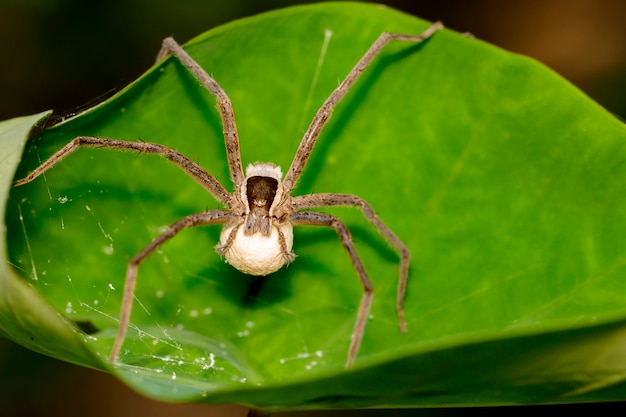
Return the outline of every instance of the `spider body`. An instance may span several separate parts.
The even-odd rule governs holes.
[[[234,267],[241,271],[251,275],[267,275],[274,272],[293,260],[295,256],[291,251],[293,244],[293,225],[288,221],[291,214],[289,196],[284,193],[281,168],[272,164],[256,163],[248,166],[246,170],[246,179],[241,190],[235,191],[236,199],[235,207],[239,207],[240,212],[238,216],[223,227],[220,237],[220,243],[216,248],[217,252],[225,257],[226,261]]]
[[[244,176],[239,149],[239,142],[232,105],[226,93],[212,77],[172,38],[165,39],[156,62],[163,60],[170,54],[177,58],[216,99],[224,130],[224,137],[230,175],[234,185],[234,192],[229,192],[206,170],[179,152],[160,144],[81,136],[75,138],[23,178],[14,182],[15,187],[31,182],[76,149],[83,147],[105,148],[160,155],[175,164],[203,187],[228,209],[207,211],[188,215],[172,224],[128,262],[120,314],[118,334],[111,351],[110,361],[115,362],[121,350],[130,321],[139,265],[160,246],[186,228],[219,224],[224,225],[216,251],[225,257],[226,261],[239,270],[252,275],[268,275],[295,259],[292,249],[293,241],[293,225],[304,225],[330,227],[335,230],[354,267],[363,289],[363,294],[356,315],[356,321],[349,346],[346,367],[351,366],[357,355],[367,321],[373,297],[373,288],[365,268],[354,247],[350,231],[338,217],[307,209],[336,206],[345,206],[359,208],[364,216],[396,250],[400,257],[399,277],[396,304],[400,330],[406,331],[403,303],[408,275],[410,255],[407,247],[383,222],[364,199],[352,194],[322,193],[292,196],[292,191],[308,160],[321,131],[337,104],[368,65],[390,41],[422,42],[443,27],[439,21],[417,36],[383,32],[318,110],[303,137],[291,165],[284,177],[279,167],[270,163],[257,163],[249,165]]]

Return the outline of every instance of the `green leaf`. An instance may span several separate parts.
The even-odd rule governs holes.
[[[295,193],[340,192],[361,195],[412,250],[411,274],[405,306],[409,331],[400,334],[395,311],[398,257],[356,209],[332,209],[347,223],[375,287],[375,299],[360,353],[352,370],[343,369],[362,287],[334,231],[310,227],[296,228],[296,262],[267,278],[248,277],[223,262],[213,249],[219,238],[218,226],[184,231],[141,265],[130,332],[113,372],[142,393],[167,400],[246,403],[270,409],[334,407],[465,405],[613,400],[626,398],[626,192],[626,130],[620,122],[542,64],[447,30],[418,46],[399,42],[388,46],[338,106],[317,145]],[[177,168],[159,157],[87,148],[72,154],[35,182],[10,190],[6,218],[10,268],[3,268],[2,331],[7,337],[56,357],[104,369],[116,330],[127,261],[169,224],[185,215],[219,207],[213,198]],[[190,42],[186,49],[220,83],[233,101],[239,129],[243,162],[272,161],[286,169],[315,110],[382,31],[420,34],[429,23],[380,6],[355,3],[328,3],[276,11],[215,28]],[[107,102],[45,131],[29,141],[15,178],[20,178],[78,134],[156,142],[175,148],[199,163],[231,189],[216,102],[177,61],[168,58]],[[33,118],[3,123],[7,155],[16,156]],[[17,271],[68,323],[62,326],[34,292],[14,279]],[[3,165],[4,188],[10,183],[17,159]]]
[[[0,252],[5,260],[0,265],[0,334],[13,339],[25,346],[42,353],[85,365],[97,367],[98,363],[85,345],[82,337],[66,324],[65,320],[41,298],[39,294],[33,291],[7,262],[5,238],[0,243]],[[4,202],[8,200],[11,181],[25,144],[28,133],[37,122],[47,116],[48,112],[0,122],[0,140],[4,156],[0,166],[0,194]],[[18,219],[23,217],[18,205]],[[9,228],[9,236],[13,236],[14,231]],[[2,218],[6,207],[2,204]]]

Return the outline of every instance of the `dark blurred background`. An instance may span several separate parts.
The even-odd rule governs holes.
[[[0,0],[0,120],[50,109],[70,111],[130,83],[152,65],[163,38],[173,34],[181,43],[213,27],[235,19],[282,7],[310,2],[282,0],[255,1],[249,0]],[[465,32],[509,50],[534,57],[561,74],[618,117],[626,119],[626,2],[619,0],[532,0],[514,2],[488,0],[399,1],[390,0],[383,3],[429,20],[442,20],[449,28]],[[56,361],[25,350],[0,338],[0,416],[128,416],[141,414],[153,417],[172,416],[244,416],[246,411],[243,407],[162,404],[139,396],[108,375]],[[308,416],[464,416],[475,413],[488,416],[536,413],[543,414],[565,413],[571,416],[625,415],[626,403],[494,409],[408,410],[304,414]]]

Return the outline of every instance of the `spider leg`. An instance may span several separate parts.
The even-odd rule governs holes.
[[[130,260],[127,269],[122,305],[120,315],[118,334],[114,343],[110,357],[110,362],[114,362],[119,353],[125,338],[129,323],[132,308],[137,276],[137,271],[140,264],[148,257],[160,246],[186,228],[204,225],[220,224],[232,220],[234,215],[231,212],[222,210],[216,210],[189,215],[183,218],[170,225],[166,230],[141,251]]]
[[[400,255],[401,260],[397,294],[396,306],[401,332],[407,332],[403,304],[407,284],[410,259],[410,254],[409,250],[406,246],[380,219],[368,203],[358,196],[349,194],[320,193],[298,196],[293,198],[292,203],[295,210],[319,207],[340,206],[352,206],[360,208],[363,214],[370,223],[372,223],[385,239],[393,245]]]
[[[231,178],[237,189],[242,185],[245,179],[241,162],[239,142],[232,103],[223,89],[173,38],[169,37],[163,40],[162,48],[157,56],[157,62],[165,58],[169,53],[176,57],[207,90],[214,95],[217,100],[218,108],[222,121],[224,137],[226,148]]]
[[[441,22],[436,22],[421,34],[416,36],[385,32],[381,34],[352,69],[338,87],[335,89],[318,110],[304,135],[291,165],[283,181],[286,193],[289,193],[295,185],[308,160],[321,131],[330,117],[335,107],[338,103],[346,94],[352,85],[372,61],[387,44],[394,40],[401,41],[422,42],[444,27]]]
[[[341,242],[348,254],[358,274],[362,284],[364,292],[359,308],[346,363],[346,368],[351,367],[357,355],[364,332],[373,297],[373,288],[369,278],[352,242],[351,234],[343,222],[339,219],[328,214],[316,212],[295,212],[289,217],[293,225],[304,225],[325,226],[334,228],[338,234]]]
[[[218,181],[201,167],[177,151],[171,149],[162,145],[148,142],[137,142],[108,139],[96,137],[87,137],[81,136],[75,138],[45,161],[28,175],[21,179],[14,182],[12,186],[19,186],[32,181],[52,167],[58,162],[80,147],[101,148],[106,148],[119,150],[134,151],[150,154],[157,154],[163,156],[178,166],[222,203],[228,205],[230,200],[230,195]]]
[[[230,232],[227,239],[225,244],[218,243],[215,247],[216,252],[221,256],[225,254],[230,248],[235,240],[238,231],[241,226],[244,222],[242,219],[233,228]]]

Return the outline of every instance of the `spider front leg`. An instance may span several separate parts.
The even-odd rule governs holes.
[[[370,223],[372,223],[386,240],[391,243],[398,252],[401,258],[397,294],[396,305],[400,328],[402,332],[407,331],[403,306],[403,302],[406,290],[410,260],[410,252],[406,245],[383,223],[368,203],[363,199],[355,195],[347,194],[325,193],[318,193],[294,197],[292,203],[295,210],[320,207],[341,206],[351,206],[360,208],[363,214]]]
[[[357,317],[348,353],[346,368],[351,367],[357,355],[364,332],[372,301],[373,295],[373,288],[369,278],[352,242],[351,234],[343,222],[339,219],[335,217],[324,213],[314,212],[298,212],[291,214],[290,219],[293,225],[302,225],[325,226],[334,228],[338,234],[341,242],[348,254],[359,276],[364,290],[364,294],[357,313]]]
[[[222,121],[224,138],[225,142],[231,178],[237,189],[243,184],[244,178],[243,170],[241,162],[239,141],[236,126],[234,112],[231,101],[224,90],[173,38],[170,37],[163,40],[162,47],[157,56],[157,63],[171,54],[179,60],[201,84],[205,88],[217,99],[217,105]]]
[[[232,220],[234,216],[232,212],[223,210],[215,210],[206,212],[193,214],[185,217],[179,220],[168,227],[166,231],[156,238],[147,246],[130,260],[127,269],[121,310],[120,315],[118,334],[115,340],[110,357],[110,362],[114,362],[118,355],[123,344],[128,327],[132,308],[137,277],[138,266],[155,251],[161,245],[178,234],[182,229],[203,225],[222,224]]]
[[[340,84],[331,94],[317,111],[312,121],[303,137],[290,167],[287,172],[283,181],[286,193],[290,193],[297,182],[310,156],[314,146],[323,128],[331,116],[336,106],[347,93],[355,82],[368,66],[387,44],[393,41],[422,42],[434,35],[438,31],[444,28],[442,22],[436,22],[419,35],[408,35],[396,33],[383,32],[375,41],[356,64]]]

